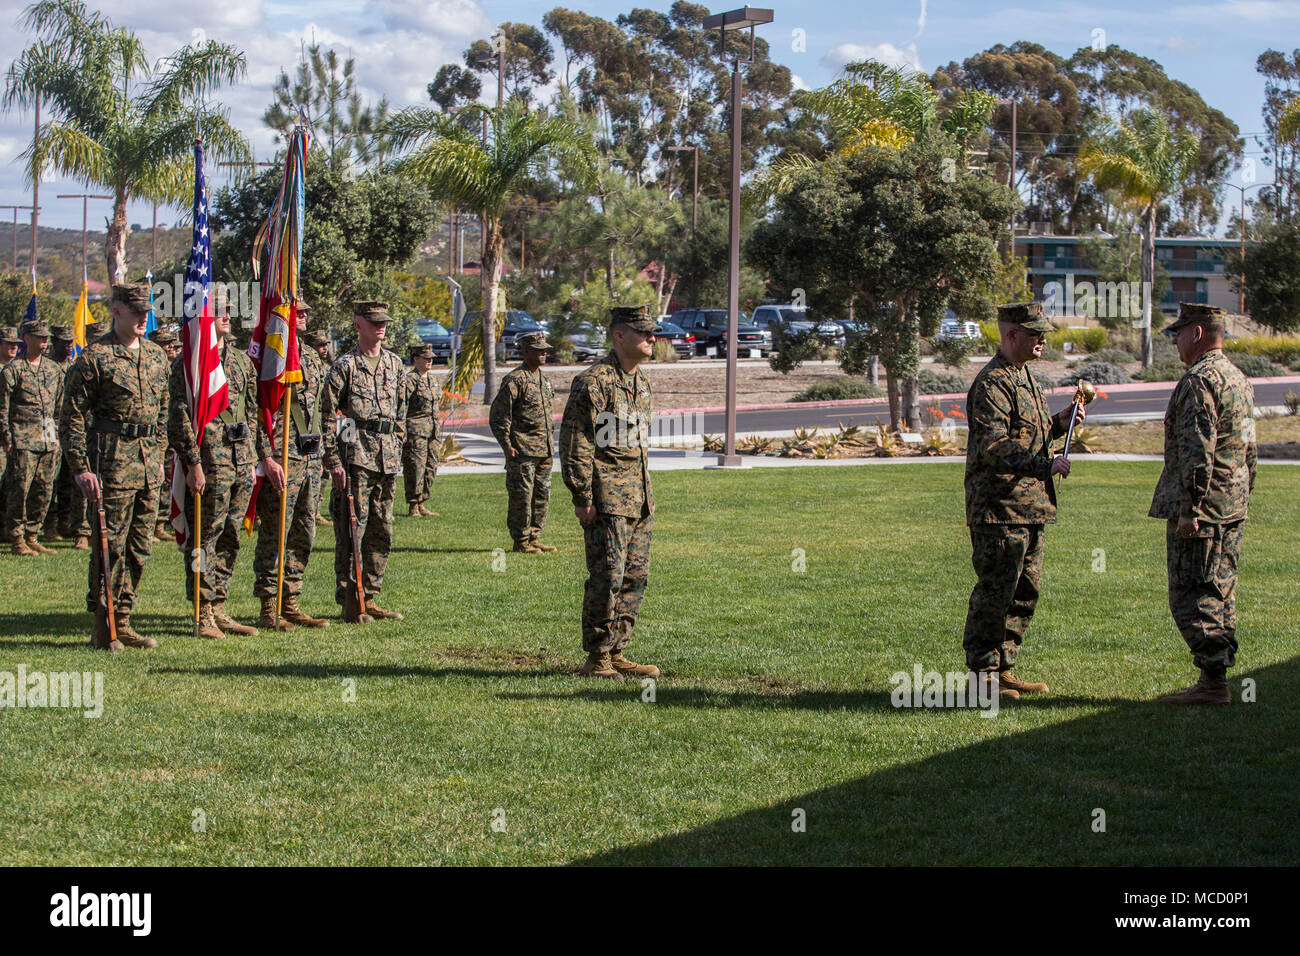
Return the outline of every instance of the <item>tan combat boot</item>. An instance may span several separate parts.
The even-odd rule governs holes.
[[[300,608],[297,595],[285,595],[283,601],[282,615],[284,619],[295,625],[310,628],[324,628],[329,626],[330,622],[325,619],[311,617]]]
[[[200,601],[199,619],[196,625],[195,636],[205,639],[222,639],[226,636],[216,623],[211,602]]]
[[[30,548],[21,533],[17,533],[10,537],[11,547],[11,553],[16,556],[35,556],[39,553]]]
[[[555,552],[558,550],[555,546],[543,543],[537,538],[533,538],[530,542],[534,548],[541,552]]]
[[[63,540],[64,536],[60,532],[57,523],[48,523],[43,527],[42,536],[47,541],[55,542]]]
[[[26,537],[26,543],[29,549],[38,554],[54,554],[57,552],[53,549],[49,549],[40,544],[35,534],[28,534]]]
[[[85,551],[90,549],[89,537],[85,535],[77,535],[74,545],[74,550]]]
[[[367,613],[377,619],[389,619],[399,621],[404,620],[404,615],[399,612],[388,611],[379,607],[374,601],[373,597],[367,596],[365,600]]]
[[[423,503],[419,503],[417,506],[419,509],[419,513],[421,516],[436,517],[440,517],[440,514],[429,510],[424,507]]]
[[[1046,692],[1050,689],[1046,683],[1027,682],[1016,676],[1009,668],[998,672],[998,680],[1001,687],[1014,690],[1020,694],[1029,693],[1039,693]]]
[[[315,522],[318,526],[328,527],[332,527],[332,521],[330,520],[322,514],[318,514],[316,517]]]
[[[983,696],[986,684],[992,684],[987,692],[990,697],[995,692],[1003,699],[1018,699],[1021,693],[1013,687],[1001,684],[1000,675],[998,671],[981,671],[974,675],[976,681],[975,692]]]
[[[245,636],[255,636],[259,633],[256,628],[240,624],[228,616],[225,610],[226,600],[213,601],[211,607],[216,625],[227,634],[235,634]]]
[[[135,632],[131,626],[128,614],[115,614],[115,627],[118,640],[126,647],[147,649],[158,647],[158,642],[151,638],[145,637]]]
[[[1227,705],[1231,703],[1231,693],[1226,680],[1226,674],[1213,675],[1202,668],[1198,682],[1191,687],[1161,698],[1159,702],[1178,705]]]
[[[645,665],[632,662],[623,657],[621,651],[612,651],[610,657],[610,663],[617,672],[628,677],[643,677],[657,679],[660,675],[660,669],[654,665]]]
[[[531,541],[527,539],[520,539],[514,543],[512,551],[518,553],[531,553],[529,554],[544,553],[539,549],[534,547]]]
[[[580,672],[584,676],[623,681],[625,676],[613,667],[610,651],[591,651]]]
[[[410,503],[408,509],[408,513],[407,517],[419,517],[421,514],[421,510],[418,503]]]
[[[282,616],[276,617],[276,600],[274,596],[261,597],[261,611],[257,624],[258,628],[272,629],[285,632],[295,630],[295,625]]]

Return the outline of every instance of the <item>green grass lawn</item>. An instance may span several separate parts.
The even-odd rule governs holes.
[[[962,669],[960,638],[972,574],[958,463],[659,474],[651,583],[629,656],[665,669],[652,704],[633,683],[613,686],[580,680],[581,537],[559,480],[546,538],[562,548],[556,556],[506,555],[505,571],[494,572],[492,548],[506,546],[504,482],[497,476],[440,476],[434,487],[439,519],[399,519],[383,604],[406,613],[406,621],[208,642],[190,637],[177,550],[159,544],[147,572],[136,626],[163,643],[158,650],[97,656],[86,647],[85,555],[65,549],[43,560],[1,557],[0,670],[103,670],[106,708],[99,720],[60,710],[0,710],[0,864],[844,863],[905,864],[1292,864],[1300,862],[1295,814],[1300,733],[1296,527],[1300,526],[1300,468],[1262,466],[1246,537],[1239,597],[1241,659],[1231,679],[1254,678],[1259,702],[1218,709],[1169,709],[1151,701],[1196,676],[1165,606],[1164,526],[1145,517],[1159,464],[1080,462],[1062,492],[1061,520],[1049,532],[1043,599],[1022,655],[1022,674],[1051,683],[1052,694],[1005,706],[994,720],[968,710],[894,710],[888,700],[894,671]],[[320,531],[304,606],[333,616],[332,533]],[[252,616],[250,545],[236,569],[238,616]],[[791,831],[795,808],[806,813],[806,832]],[[1106,832],[1092,830],[1096,808],[1106,811]],[[795,548],[804,551],[806,571],[792,571]],[[194,832],[194,811],[203,810],[207,832]],[[1105,549],[1105,572],[1093,571],[1096,549]]]

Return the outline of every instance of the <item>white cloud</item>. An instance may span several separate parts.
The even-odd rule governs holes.
[[[924,72],[915,43],[909,43],[904,49],[887,42],[877,44],[865,44],[843,43],[834,47],[821,58],[820,65],[827,69],[838,70],[849,63],[869,59],[877,60],[891,67],[904,68],[919,72]]]
[[[474,38],[486,36],[492,32],[493,24],[476,0],[367,0],[365,7],[365,19],[380,18],[389,29],[400,31],[407,30],[432,33],[443,37]]]
[[[792,73],[791,78],[792,89],[797,90],[810,90],[811,88],[801,75]]]

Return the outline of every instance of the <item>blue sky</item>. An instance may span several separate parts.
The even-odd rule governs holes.
[[[1163,63],[1167,73],[1197,89],[1209,104],[1224,111],[1246,135],[1260,131],[1263,84],[1254,67],[1256,57],[1269,46],[1285,50],[1300,43],[1300,0],[1225,0],[1181,3],[1050,0],[1033,4],[986,2],[849,2],[818,0],[774,6],[775,22],[761,29],[775,60],[788,66],[804,85],[815,87],[829,82],[845,62],[867,56],[930,70],[997,44],[1031,39],[1064,56],[1094,42],[1115,43]],[[537,23],[558,0],[332,0],[229,0],[187,8],[167,0],[92,0],[91,5],[138,32],[155,58],[201,35],[236,43],[249,53],[248,81],[221,94],[263,158],[273,150],[271,138],[259,120],[280,67],[293,68],[300,40],[312,38],[355,52],[363,90],[375,99],[384,94],[397,106],[424,101],[424,87],[443,63],[453,61],[473,39],[491,34],[494,24],[507,20]],[[15,156],[30,142],[31,115],[8,114],[0,120],[0,203],[31,201]],[[83,191],[75,184],[54,179],[42,185],[42,224],[80,227],[80,202],[53,200],[53,193]],[[0,62],[7,64],[27,42],[13,25],[27,3],[0,0]],[[570,1],[568,6],[611,19],[635,4],[611,0]],[[147,224],[150,209],[133,206],[131,220]],[[668,0],[641,0],[640,6],[667,10]],[[1250,136],[1246,150],[1258,159],[1261,151]],[[1267,180],[1271,173],[1261,166],[1256,179]],[[0,248],[7,231],[0,215]]]

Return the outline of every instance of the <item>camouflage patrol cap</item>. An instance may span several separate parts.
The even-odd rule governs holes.
[[[302,333],[300,337],[304,343],[312,347],[317,347],[329,346],[331,343],[329,337],[320,331],[307,330]]]
[[[391,321],[391,317],[388,313],[389,304],[381,301],[360,301],[353,304],[354,315],[362,317],[371,322],[384,323]]]
[[[312,306],[304,300],[298,299],[294,304],[298,314],[308,314],[313,311]]]
[[[136,313],[147,312],[150,308],[150,298],[151,286],[146,283],[119,283],[112,286],[110,303],[121,303]]]
[[[16,327],[2,327],[0,330],[0,343],[17,345],[23,343]]]
[[[644,332],[655,332],[660,331],[657,321],[650,317],[648,306],[641,306],[616,306],[610,309],[610,326],[622,323],[637,331]]]
[[[1206,304],[1182,302],[1179,307],[1179,314],[1176,320],[1162,330],[1167,334],[1172,334],[1189,325],[1197,323],[1224,322],[1227,313],[1224,309]]]
[[[54,325],[49,328],[53,340],[63,342],[70,342],[74,341],[74,335],[71,327],[64,325]]]
[[[171,344],[176,344],[178,341],[178,335],[168,326],[160,326],[148,335],[149,339],[155,343],[163,346]]]
[[[49,338],[51,333],[48,324],[45,320],[35,319],[23,323],[19,329],[20,335],[38,337]]]
[[[516,340],[516,343],[519,348],[530,348],[542,351],[548,350],[551,347],[548,342],[544,331],[537,331],[519,335]]]
[[[1007,322],[1018,325],[1027,330],[1044,333],[1052,331],[1053,327],[1043,314],[1041,303],[1035,302],[1022,302],[1020,303],[1011,303],[998,306],[998,321]]]
[[[409,350],[409,357],[413,359],[418,357],[432,359],[434,355],[432,344],[422,344],[424,345],[411,346]]]

